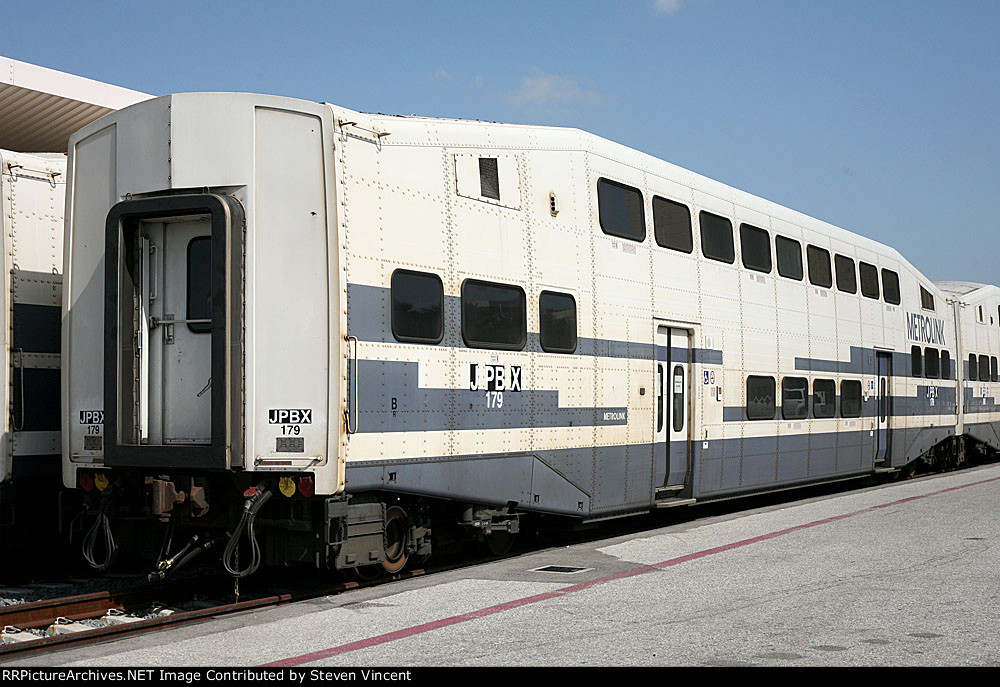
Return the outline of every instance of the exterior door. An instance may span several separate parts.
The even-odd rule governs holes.
[[[878,464],[887,460],[890,455],[890,418],[892,413],[891,392],[891,365],[892,361],[890,353],[877,352],[877,374],[878,378],[876,390],[876,421],[875,442],[874,463]]]
[[[655,342],[655,358],[654,381],[655,388],[654,433],[654,477],[657,490],[668,493],[682,489],[686,482],[690,452],[690,332],[657,324]]]
[[[144,223],[140,246],[142,271],[139,301],[143,312],[138,331],[140,359],[139,376],[139,433],[142,443],[165,444],[206,444],[211,442],[211,316],[211,227],[208,219],[193,218],[185,221]]]

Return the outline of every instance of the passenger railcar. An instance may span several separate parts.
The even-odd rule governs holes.
[[[61,280],[66,156],[62,154],[29,154],[0,150],[0,239],[4,264],[3,303],[0,309],[0,352],[0,392],[3,409],[3,436],[0,445],[0,550],[27,542],[37,543],[42,534],[51,540],[56,528],[57,494],[62,489],[61,478],[59,428],[60,328],[62,288]],[[3,564],[14,562],[5,553]]]
[[[766,490],[906,469],[922,458],[960,463],[969,445],[997,447],[998,289],[934,285],[894,249],[580,130],[360,113],[333,105],[251,94],[180,94],[143,102],[89,124],[71,139],[65,263],[63,444],[65,485],[101,481],[92,503],[119,537],[142,520],[198,533],[180,553],[157,542],[164,571],[208,545],[223,546],[228,571],[245,575],[262,561],[347,568],[377,564],[396,571],[449,528],[476,533],[495,550],[505,549],[525,512],[592,521]],[[988,357],[990,378],[969,374],[972,350],[979,372]],[[989,319],[973,321],[981,297]]]

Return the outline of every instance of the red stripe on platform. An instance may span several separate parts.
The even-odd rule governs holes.
[[[925,494],[908,497],[845,514],[834,516],[674,558],[651,565],[644,565],[594,580],[523,598],[458,615],[414,626],[330,648],[268,663],[263,667],[293,667],[330,657],[368,648],[504,612],[510,610],[589,589],[596,586],[662,569],[783,536],[791,533],[869,513],[882,509],[970,487],[998,481],[1000,476],[980,481],[943,489]]]

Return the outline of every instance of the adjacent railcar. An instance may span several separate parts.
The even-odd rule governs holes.
[[[4,265],[3,305],[0,309],[0,352],[0,391],[3,409],[3,438],[0,444],[0,545],[2,549],[46,540],[49,547],[56,530],[57,496],[62,489],[59,430],[60,328],[62,289],[62,254],[66,156],[62,154],[29,154],[0,150],[0,235]],[[15,562],[16,557],[4,555],[4,564]]]
[[[997,448],[996,378],[971,382],[965,346],[976,331],[976,354],[997,360],[999,323],[966,323],[974,303],[929,281],[894,249],[609,141],[572,129],[363,114],[332,105],[250,94],[180,94],[145,101],[92,123],[71,138],[63,340],[63,475],[66,486],[95,483],[91,507],[120,542],[127,527],[156,524],[169,535],[158,548],[162,573],[208,546],[223,546],[228,571],[247,575],[262,561],[348,568],[378,564],[394,572],[449,530],[477,533],[493,550],[505,549],[525,512],[590,521],[772,489],[906,469],[922,457],[961,463],[970,441]],[[197,533],[180,552],[172,551],[178,527]],[[975,397],[990,401],[975,408],[975,434],[968,420]],[[997,289],[987,288],[995,315]]]

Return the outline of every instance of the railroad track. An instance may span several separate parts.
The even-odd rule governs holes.
[[[313,587],[300,591],[260,595],[245,600],[228,603],[206,603],[205,607],[188,610],[174,610],[164,605],[165,614],[152,616],[158,600],[182,594],[181,585],[166,584],[133,588],[112,592],[98,592],[0,607],[0,623],[4,628],[4,643],[0,645],[0,658],[119,638],[206,620],[213,618],[341,593],[365,586],[424,575],[425,571],[421,569],[403,572],[371,582],[348,581]],[[101,621],[101,626],[87,626],[80,621]]]

